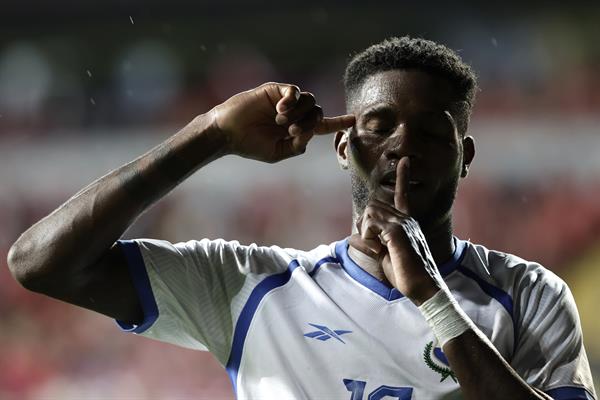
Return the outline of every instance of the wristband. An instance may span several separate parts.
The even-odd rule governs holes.
[[[460,335],[469,329],[475,328],[474,324],[458,304],[448,289],[441,289],[432,297],[423,303],[418,307],[420,311],[425,318],[442,347],[450,340]]]

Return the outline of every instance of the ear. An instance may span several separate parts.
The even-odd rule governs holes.
[[[467,176],[469,167],[473,160],[475,155],[475,147],[474,138],[471,136],[466,136],[462,139],[463,143],[463,164],[461,172],[461,177],[463,178]]]
[[[349,129],[344,131],[340,131],[336,132],[334,141],[334,145],[336,150],[338,163],[342,169],[348,169],[348,156],[347,151],[348,143]]]

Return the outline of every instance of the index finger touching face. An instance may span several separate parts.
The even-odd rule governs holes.
[[[410,216],[409,198],[408,200],[409,192],[410,166],[410,158],[405,156],[400,159],[396,168],[396,176],[394,200],[394,204],[396,209],[405,214]]]
[[[330,117],[325,117],[316,125],[314,133],[317,134],[328,134],[347,129],[355,125],[355,116],[351,114],[347,114],[342,116]]]

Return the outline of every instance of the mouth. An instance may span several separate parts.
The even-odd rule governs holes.
[[[394,170],[385,174],[383,178],[380,182],[380,184],[384,189],[388,190],[395,191],[396,181],[396,174]],[[412,179],[408,181],[409,185],[409,190],[413,190],[421,186],[422,186],[422,182],[416,179]]]

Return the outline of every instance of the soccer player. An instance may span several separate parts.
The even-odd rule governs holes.
[[[477,82],[472,71],[453,51],[431,41],[401,37],[375,44],[353,58],[346,69],[345,82],[348,115],[325,118],[313,95],[289,84],[269,83],[237,95],[199,117],[158,147],[90,184],[24,233],[10,249],[8,266],[24,287],[115,318],[123,330],[198,350],[209,350],[226,367],[239,399],[452,399],[594,399],[595,395],[574,300],[565,282],[539,264],[459,239],[452,234],[451,211],[459,179],[466,177],[475,152],[474,139],[466,134]],[[335,132],[335,147],[340,165],[351,173],[354,233],[348,238],[307,251],[206,239],[175,244],[157,240],[118,241],[129,225],[146,209],[197,170],[227,153],[271,163],[303,153],[312,135]]]

